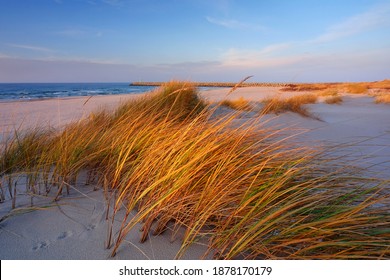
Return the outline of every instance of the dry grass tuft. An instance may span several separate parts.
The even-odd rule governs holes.
[[[334,95],[336,96],[331,96],[326,98],[325,101],[325,103],[330,104],[341,104],[343,101],[342,97],[338,95]]]
[[[388,79],[384,79],[386,80],[374,82],[370,84],[370,88],[375,88],[384,89],[388,89],[386,90],[390,89],[390,80]]]
[[[363,94],[367,92],[369,85],[366,83],[349,83],[341,85],[341,88],[344,92],[354,94]]]
[[[325,90],[329,88],[333,84],[317,83],[311,83],[307,84],[290,84],[287,86],[279,90],[284,91],[291,91],[295,92],[306,91],[316,91]]]
[[[330,95],[335,95],[338,91],[342,91],[346,93],[361,94],[366,93],[368,89],[375,89],[390,90],[390,80],[384,80],[382,81],[370,82],[348,83],[312,83],[294,84],[290,84],[279,90],[282,91],[290,91],[295,92],[306,91],[311,92],[311,91],[315,92],[319,92],[319,95],[323,96]]]
[[[223,100],[219,105],[226,106],[235,110],[244,111],[249,111],[253,110],[253,108],[248,100],[247,100],[242,97],[238,98],[240,99],[232,100]]]
[[[326,97],[331,96],[337,96],[338,94],[338,89],[334,87],[330,88],[324,90],[317,93],[319,95],[317,96],[322,96]]]
[[[305,117],[314,117],[306,108],[301,105],[316,103],[318,98],[315,94],[303,94],[305,95],[300,95],[288,98],[275,97],[266,99],[262,102],[264,106],[261,113],[266,114],[272,113],[279,114],[288,111],[294,112],[299,114]]]
[[[390,104],[390,94],[382,94],[375,97],[375,103],[379,103]]]

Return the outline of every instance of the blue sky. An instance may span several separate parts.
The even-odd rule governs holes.
[[[173,79],[181,79],[199,81],[237,81],[248,75],[255,75],[250,81],[279,82],[360,81],[382,80],[390,77],[390,0],[385,0],[273,0],[72,0],[0,0],[0,82],[108,82],[161,81]]]

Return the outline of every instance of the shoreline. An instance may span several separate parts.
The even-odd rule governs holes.
[[[133,93],[130,92],[128,93],[109,94],[103,95],[104,94],[96,95],[92,95],[74,96],[54,97],[37,98],[25,99],[0,99],[0,103],[11,103],[16,102],[14,103],[23,102],[35,102],[39,101],[56,100],[65,100],[91,98],[95,98],[107,97],[105,98],[116,96],[120,96],[124,97],[129,96],[135,96],[142,95],[147,93],[149,92]]]
[[[2,120],[0,124],[0,135],[11,131],[17,128],[23,129],[36,126],[49,126],[60,127],[72,121],[77,121],[86,117],[93,111],[105,108],[111,110],[118,106],[121,102],[142,96],[143,94],[129,94],[107,95],[88,96],[78,97],[52,98],[45,99],[25,100],[21,101],[15,100],[4,102],[0,102],[0,119]]]

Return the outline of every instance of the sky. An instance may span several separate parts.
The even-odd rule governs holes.
[[[182,80],[232,82],[238,81],[252,74],[251,82],[313,82],[368,81],[390,79],[390,0],[226,0],[0,0],[0,82],[117,82]]]

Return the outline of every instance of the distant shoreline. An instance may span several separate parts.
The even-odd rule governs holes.
[[[227,82],[188,82],[191,84],[197,87],[233,87],[238,84],[237,83]],[[290,83],[269,83],[263,82],[261,83],[243,83],[239,86],[242,87],[282,87],[287,86],[292,84]],[[132,82],[128,85],[131,86],[160,86],[166,82]]]

